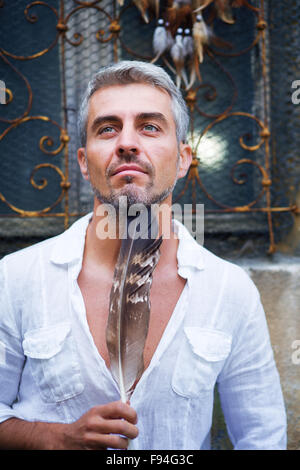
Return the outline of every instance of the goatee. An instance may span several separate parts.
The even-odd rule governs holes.
[[[98,201],[105,204],[111,204],[117,212],[119,210],[120,200],[121,196],[126,196],[128,207],[135,204],[143,204],[147,206],[154,204],[158,204],[167,198],[172,191],[173,191],[176,184],[179,167],[179,151],[177,156],[176,175],[174,183],[161,192],[156,194],[152,194],[152,190],[154,185],[155,175],[155,169],[148,161],[143,161],[133,152],[125,152],[119,160],[108,167],[105,173],[107,184],[110,190],[109,195],[105,196],[102,192],[91,183],[94,194]],[[150,181],[147,184],[145,188],[138,187],[134,182],[134,177],[131,175],[127,175],[123,177],[124,183],[125,183],[123,187],[118,189],[113,188],[111,184],[111,178],[119,167],[125,163],[136,163],[148,176]]]

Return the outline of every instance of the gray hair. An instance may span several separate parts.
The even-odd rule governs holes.
[[[180,91],[175,85],[170,77],[162,67],[147,62],[126,60],[116,63],[112,65],[101,68],[91,79],[84,94],[79,112],[78,121],[78,128],[82,146],[85,147],[87,136],[87,125],[89,102],[92,95],[100,88],[116,85],[123,85],[135,83],[143,83],[158,87],[166,91],[171,96],[171,105],[176,128],[176,135],[178,143],[186,141],[189,123],[189,116],[187,107]]]

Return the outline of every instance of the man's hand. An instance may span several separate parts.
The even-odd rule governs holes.
[[[62,432],[64,437],[62,443],[64,449],[104,449],[109,448],[126,449],[128,445],[128,439],[134,439],[138,434],[138,430],[135,425],[137,422],[137,416],[135,410],[127,404],[118,401],[103,405],[93,407],[74,423],[63,425]]]
[[[134,439],[138,434],[138,430],[135,425],[137,422],[137,416],[135,410],[128,404],[119,401],[93,407],[76,421],[72,423],[59,423],[31,422],[15,418],[11,418],[1,423],[0,424],[0,449],[57,450],[85,450],[113,448],[120,449],[126,449],[128,445],[128,439]]]

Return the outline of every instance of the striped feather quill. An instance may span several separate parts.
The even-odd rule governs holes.
[[[151,216],[151,209],[144,212],[142,219],[138,217],[128,217],[127,236],[123,237],[113,279],[113,284],[110,295],[109,315],[106,332],[106,338],[110,361],[110,366],[112,374],[119,386],[122,401],[127,402],[131,395],[135,384],[142,374],[144,368],[143,353],[148,330],[150,311],[150,289],[152,281],[152,275],[159,258],[159,248],[162,242],[162,237],[157,239],[158,228],[156,219]],[[147,215],[147,224],[140,223],[141,220],[145,221],[145,215]]]

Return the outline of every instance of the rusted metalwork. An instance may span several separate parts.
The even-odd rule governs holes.
[[[274,253],[275,247],[272,213],[290,212],[296,215],[300,210],[294,203],[287,207],[272,207],[271,196],[272,184],[270,162],[270,136],[267,98],[266,31],[268,26],[265,19],[264,8],[264,0],[260,0],[260,8],[255,7],[245,0],[244,7],[249,8],[249,14],[254,14],[256,19],[256,34],[254,40],[243,50],[236,52],[225,52],[216,50],[211,46],[205,47],[205,53],[228,79],[232,86],[230,104],[219,114],[205,113],[197,103],[197,94],[205,92],[207,100],[215,100],[217,91],[210,83],[199,83],[185,93],[185,98],[191,114],[191,143],[193,150],[193,160],[183,188],[178,195],[176,201],[180,200],[191,185],[192,191],[192,204],[194,208],[197,202],[197,186],[217,208],[206,212],[227,213],[261,212],[266,214],[270,239],[269,253]],[[73,39],[68,36],[69,28],[68,23],[71,17],[86,8],[103,14],[107,23],[106,28],[94,32],[99,43],[112,43],[115,62],[119,60],[119,51],[123,49],[134,58],[151,61],[154,57],[144,56],[131,49],[122,39],[122,16],[130,8],[135,8],[133,2],[120,7],[117,1],[113,1],[113,15],[109,14],[101,5],[101,0],[88,1],[74,0],[74,8],[65,15],[64,0],[59,0],[59,10],[43,1],[33,1],[26,6],[24,12],[25,20],[31,23],[38,22],[38,16],[32,13],[32,6],[41,6],[57,19],[48,47],[27,56],[17,55],[5,48],[0,48],[0,59],[18,75],[23,81],[28,93],[27,105],[22,114],[14,119],[0,119],[9,125],[0,136],[0,142],[15,128],[29,121],[44,120],[60,130],[60,144],[54,149],[53,137],[46,135],[40,138],[39,147],[44,154],[51,156],[58,155],[63,152],[62,169],[52,163],[37,164],[32,171],[29,183],[40,192],[49,184],[45,178],[36,183],[35,176],[41,168],[48,168],[59,174],[61,191],[52,204],[38,211],[25,210],[15,206],[0,192],[0,200],[12,210],[13,214],[0,214],[0,217],[63,217],[67,229],[70,216],[79,216],[79,213],[70,213],[68,191],[70,187],[68,146],[69,138],[67,131],[65,61],[65,43],[78,48],[85,39],[80,32],[73,33]],[[253,152],[264,149],[264,160],[263,164],[249,158],[239,159],[231,168],[231,179],[234,184],[242,186],[246,182],[246,178],[234,176],[236,169],[241,165],[251,165],[259,170],[261,188],[255,199],[242,206],[229,206],[218,200],[210,193],[201,180],[201,159],[198,155],[202,140],[209,130],[223,121],[228,120],[235,116],[244,119],[252,119],[259,128],[259,141],[254,145],[248,145],[242,135],[238,137],[240,146],[246,151]],[[59,45],[60,49],[62,82],[62,94],[63,122],[61,126],[46,115],[31,116],[33,94],[29,81],[9,60],[13,59],[19,61],[27,61],[34,60],[46,54]],[[237,57],[250,52],[256,45],[260,46],[263,87],[263,120],[246,112],[232,111],[236,102],[238,90],[231,75],[218,60],[218,57]],[[196,139],[195,120],[196,114],[212,120]],[[6,106],[14,102],[13,90],[6,89],[7,99]],[[56,206],[63,201],[64,210],[55,212]],[[264,200],[266,204],[256,206]],[[0,6],[6,6],[2,0]]]

